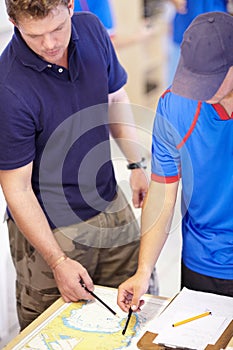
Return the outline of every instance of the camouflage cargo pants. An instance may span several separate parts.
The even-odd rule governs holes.
[[[139,229],[137,221],[130,206],[127,202],[122,192],[119,189],[117,199],[110,204],[106,211],[84,222],[66,227],[62,227],[54,230],[54,234],[56,238],[63,250],[69,257],[78,261],[87,269],[95,284],[113,287],[117,287],[136,271],[138,258],[139,244]],[[42,258],[24,237],[12,220],[8,220],[9,235],[11,252],[17,275],[16,288],[17,309],[20,326],[22,330],[55,301],[60,295],[55,282],[52,271]],[[157,294],[157,285],[156,274],[153,273],[150,283],[150,292]],[[124,208],[117,211],[116,208]]]
[[[127,202],[122,192],[119,189],[117,198],[114,202],[110,204],[106,211],[84,222],[66,227],[62,227],[54,230],[54,235],[65,253],[72,259],[79,261],[88,271],[93,280],[94,284],[97,284],[116,288],[136,271],[138,258],[139,244],[139,229],[137,221],[130,206]],[[16,288],[17,311],[21,330],[29,324],[55,301],[60,295],[55,282],[52,271],[43,259],[24,237],[13,221],[9,219],[8,224],[11,252],[17,275]],[[153,274],[150,285],[153,288],[149,291],[156,294],[157,284],[155,273]],[[116,211],[116,207],[124,209]]]

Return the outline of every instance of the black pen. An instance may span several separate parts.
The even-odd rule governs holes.
[[[117,317],[119,317],[116,312],[101,299],[93,292],[88,289],[85,284],[81,281],[80,282],[81,286],[96,299],[106,307],[111,313]]]
[[[131,307],[130,307],[127,319],[125,326],[122,332],[122,334],[123,336],[126,332],[130,319],[133,311],[132,311]]]

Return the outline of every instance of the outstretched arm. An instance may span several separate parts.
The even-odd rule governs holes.
[[[32,189],[31,185],[32,163],[23,167],[12,170],[0,170],[0,181],[4,194],[7,203],[11,213],[19,229],[30,243],[36,249],[51,268],[53,272],[58,287],[63,298],[66,302],[73,301],[80,299],[91,299],[90,294],[86,292],[79,282],[81,278],[90,290],[93,290],[93,283],[85,268],[77,262],[66,257],[64,253],[54,237],[53,233]]]
[[[178,187],[178,182],[167,184],[159,183],[152,181],[150,187],[143,205],[142,216],[141,220],[142,226],[138,268],[136,274],[124,282],[119,286],[118,297],[118,304],[122,310],[127,312],[130,306],[131,306],[134,311],[139,310],[142,303],[141,298],[147,290],[151,273],[169,234],[175,206]]]

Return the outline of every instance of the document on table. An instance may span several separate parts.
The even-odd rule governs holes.
[[[177,295],[159,316],[158,318],[149,324],[148,331],[159,334],[158,335],[153,342],[159,344],[202,350],[209,344],[215,344],[218,339],[229,324],[233,318],[233,298],[213,294],[190,290],[184,287],[181,292]],[[209,310],[211,314],[174,327],[173,324],[207,312]]]

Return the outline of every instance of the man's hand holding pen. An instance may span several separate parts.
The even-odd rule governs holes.
[[[131,308],[133,312],[137,312],[141,310],[141,306],[144,304],[144,300],[140,299],[142,295],[144,295],[148,289],[149,279],[148,280],[143,276],[139,277],[139,273],[136,273],[136,274],[120,285],[118,291],[118,295],[117,302],[121,309],[126,312],[129,312],[130,307]]]
[[[90,291],[94,290],[94,286],[92,280],[87,271],[80,263],[67,257],[66,259],[63,259],[63,261],[52,268],[53,274],[62,297],[65,302],[74,302],[82,299],[85,300],[90,300],[94,299],[92,295],[85,290],[77,281],[83,280]]]

